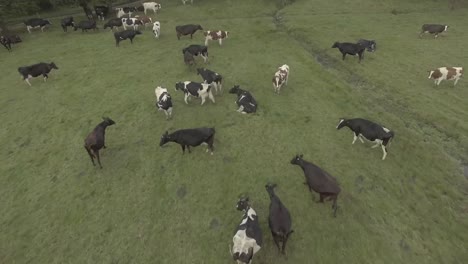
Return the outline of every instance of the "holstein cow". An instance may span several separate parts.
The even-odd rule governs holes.
[[[228,38],[228,31],[224,31],[216,30],[214,31],[206,31],[204,32],[205,40],[205,46],[209,46],[208,45],[209,40],[218,40],[220,47],[222,44],[222,40]]]
[[[144,13],[147,14],[147,10],[151,10],[155,13],[159,10],[161,9],[161,4],[154,2],[145,2],[142,4],[144,9]]]
[[[73,27],[75,26],[74,21],[74,19],[71,15],[70,17],[66,17],[61,20],[61,27],[62,27],[64,32],[67,32],[68,28],[69,27]]]
[[[303,170],[306,181],[304,184],[308,186],[310,192],[314,191],[319,193],[320,197],[317,203],[324,203],[324,200],[328,198],[328,199],[333,201],[332,208],[334,217],[336,217],[337,205],[337,199],[339,194],[341,190],[336,179],[324,170],[312,163],[304,160],[302,155],[296,155],[290,162],[291,164],[300,166]]]
[[[434,38],[437,38],[439,33],[441,33],[447,30],[449,26],[448,25],[432,24],[423,24],[421,32],[419,36],[421,38],[424,33],[426,33],[435,34]]]
[[[209,70],[205,68],[198,68],[197,70],[197,74],[199,75],[203,78],[204,82],[211,85],[215,88],[216,94],[218,94],[218,89],[219,87],[219,91],[222,92],[222,76],[219,74],[213,71]]]
[[[184,93],[184,100],[187,105],[188,103],[188,99],[191,97],[201,98],[201,105],[203,105],[204,104],[207,97],[215,104],[215,100],[213,95],[211,89],[210,85],[205,83],[200,83],[188,81],[184,81],[186,82],[177,82],[175,85],[176,92],[178,89]]]
[[[229,248],[231,255],[235,261],[239,264],[248,264],[252,263],[253,256],[260,250],[263,245],[263,236],[261,228],[259,223],[258,216],[254,209],[250,206],[248,197],[240,199],[237,203],[236,209],[240,211],[245,212],[239,225],[236,229],[233,238],[233,246]]]
[[[17,35],[7,35],[5,34],[0,36],[0,42],[7,50],[11,52],[11,44],[13,44],[17,43],[22,42],[21,38]]]
[[[168,142],[174,142],[180,145],[184,155],[185,151],[186,146],[190,154],[191,152],[190,147],[194,147],[203,144],[207,144],[208,146],[206,152],[210,151],[212,156],[214,149],[213,143],[214,143],[215,128],[201,127],[203,128],[185,129],[178,130],[170,134],[166,131],[162,136],[160,142],[160,148]]]
[[[89,30],[92,29],[95,31],[98,29],[94,20],[83,20],[85,21],[81,21],[76,25],[75,23],[74,30],[74,31],[78,31],[76,30],[81,29],[83,33],[84,32]]]
[[[100,20],[104,21],[107,16],[109,12],[109,7],[107,6],[94,6],[94,9],[97,16]]]
[[[129,27],[133,27],[134,30],[138,30],[138,26],[144,24],[138,19],[140,18],[122,18],[122,22],[124,30],[126,30],[128,26]]]
[[[374,52],[376,49],[376,41],[374,40],[359,39],[357,43],[366,48],[368,52]]]
[[[121,8],[116,8],[115,10],[117,11],[117,15],[115,15],[119,18],[122,18],[123,16],[128,15],[128,17],[131,17],[132,12],[137,12],[137,9],[134,7],[125,7]]]
[[[188,24],[186,25],[182,25],[176,26],[177,39],[178,37],[179,41],[181,36],[190,35],[191,39],[193,38],[193,34],[198,30],[203,30],[203,28],[199,25],[192,24]]]
[[[107,117],[103,117],[103,122],[99,123],[87,137],[86,137],[84,146],[91,159],[93,166],[95,166],[94,158],[97,158],[99,166],[102,170],[102,166],[100,160],[99,150],[102,148],[106,148],[105,141],[105,131],[107,127],[116,124],[113,120]]]
[[[159,38],[160,34],[160,32],[161,28],[160,23],[159,21],[155,21],[153,24],[153,26],[152,30],[155,36],[155,38]]]
[[[253,96],[247,91],[240,88],[239,85],[236,85],[228,91],[232,94],[237,94],[237,99],[235,102],[239,107],[237,111],[243,114],[251,113],[255,113],[257,108],[257,103]]]
[[[338,48],[339,50],[342,54],[342,60],[345,60],[345,56],[348,54],[352,55],[359,56],[359,63],[360,63],[363,57],[364,52],[366,48],[360,44],[350,43],[344,42],[346,43],[335,42],[331,48]]]
[[[188,0],[182,0],[182,2],[185,6],[186,2],[190,1]],[[190,0],[191,4],[193,4],[193,0]]]
[[[289,76],[289,71],[290,73],[289,67],[287,64],[283,64],[285,65],[280,66],[274,76],[272,80],[275,93],[279,94],[280,92],[280,90],[283,85],[283,84],[287,85]]]
[[[194,56],[198,56],[200,55],[203,59],[205,63],[207,62],[208,58],[208,47],[201,45],[197,45],[193,44],[183,49],[182,52],[184,55],[187,51],[188,52]]]
[[[37,18],[32,18],[25,21],[24,22],[24,23],[26,26],[29,33],[31,33],[31,29],[40,28],[41,28],[42,33],[46,25],[51,25],[50,21],[45,19]]]
[[[429,79],[434,79],[434,84],[439,85],[442,80],[455,80],[454,82],[454,86],[455,86],[459,79],[462,77],[463,73],[463,67],[441,67],[434,70],[429,71]]]
[[[119,42],[126,39],[130,39],[132,45],[133,43],[133,39],[134,39],[136,35],[138,35],[142,34],[141,31],[137,30],[125,30],[123,31],[114,33],[114,37],[116,41],[116,45],[117,47],[119,46]]]
[[[36,77],[43,74],[44,82],[48,79],[48,73],[53,69],[58,69],[54,62],[48,63],[41,62],[30,66],[23,66],[18,68],[18,71],[22,77],[30,87],[32,85],[29,81],[32,77]]]
[[[277,246],[279,251],[283,254],[285,254],[285,249],[287,241],[290,235],[294,232],[291,228],[292,222],[290,214],[288,210],[281,201],[279,197],[275,194],[274,190],[277,185],[275,184],[267,184],[265,187],[268,193],[270,198],[269,217],[269,225],[274,241]],[[280,242],[282,242],[282,248],[280,248]]]
[[[117,28],[121,26],[123,26],[122,19],[120,18],[114,18],[112,19],[111,19],[104,24],[104,29],[108,28],[109,26],[113,32],[115,26],[116,29]]]
[[[171,118],[172,116],[172,110],[173,106],[172,102],[171,97],[166,88],[163,88],[159,86],[155,89],[156,100],[157,99],[156,105],[159,111],[164,111],[166,116],[167,120]]]
[[[395,133],[387,128],[371,121],[364,119],[360,118],[348,119],[341,118],[336,128],[339,130],[343,127],[349,127],[353,131],[354,135],[352,143],[353,145],[358,137],[362,143],[364,143],[363,138],[376,143],[372,148],[377,148],[375,147],[381,146],[383,153],[382,160],[385,160],[387,153],[387,146],[392,138],[394,138]]]

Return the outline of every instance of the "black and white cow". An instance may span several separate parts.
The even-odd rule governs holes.
[[[120,18],[115,18],[111,19],[104,24],[104,29],[109,28],[107,27],[111,28],[112,32],[114,30],[114,26],[116,28],[123,26],[122,19]]]
[[[22,42],[21,38],[17,35],[7,35],[5,34],[0,36],[0,42],[7,50],[11,52],[11,44],[13,44],[17,43]]]
[[[22,77],[28,84],[30,86],[32,85],[29,81],[30,78],[40,76],[38,75],[43,75],[44,79],[44,83],[46,81],[48,77],[48,73],[53,69],[58,69],[54,62],[48,63],[41,62],[30,66],[23,66],[18,68],[18,71]]]
[[[42,32],[47,25],[51,25],[50,21],[46,19],[36,18],[32,18],[25,21],[24,22],[29,33],[31,33],[31,29],[40,28]]]
[[[339,50],[342,54],[342,59],[344,60],[346,55],[348,54],[356,56],[359,56],[359,63],[360,63],[362,59],[366,48],[360,44],[351,43],[343,42],[345,43],[335,42],[331,48],[338,48]]]
[[[170,134],[166,131],[162,136],[160,142],[161,147],[168,142],[174,142],[180,145],[184,155],[185,151],[186,146],[190,154],[191,153],[190,146],[194,147],[203,144],[207,144],[208,146],[206,152],[211,151],[211,155],[213,155],[214,147],[213,145],[214,141],[215,132],[215,128],[202,127],[200,128],[188,129],[184,129],[178,130]]]
[[[221,75],[215,72],[205,68],[198,68],[197,70],[197,74],[201,76],[203,78],[204,82],[211,85],[215,88],[216,94],[218,94],[218,89],[219,87],[219,91],[222,92],[222,79],[223,79]]]
[[[374,40],[359,39],[357,43],[366,48],[368,52],[374,52],[376,49],[376,41]]]
[[[237,94],[237,99],[235,102],[239,107],[237,111],[243,114],[251,113],[255,113],[258,105],[256,101],[249,91],[247,91],[240,88],[239,85],[236,85],[228,91],[232,94]]]
[[[419,36],[420,38],[425,33],[435,34],[434,38],[437,38],[440,33],[447,31],[448,27],[449,27],[448,25],[434,24],[424,24],[422,27],[421,32]]]
[[[137,9],[134,7],[123,7],[121,8],[116,8],[115,10],[117,11],[117,15],[115,15],[119,18],[122,18],[123,16],[128,15],[128,17],[131,17],[131,15],[133,12],[137,12]]]
[[[137,30],[125,30],[123,31],[114,33],[114,37],[116,41],[116,45],[117,47],[119,46],[119,42],[126,39],[130,39],[132,45],[133,43],[133,39],[134,39],[136,35],[138,35],[142,34],[141,31]]]
[[[173,106],[170,94],[168,93],[167,89],[159,86],[155,89],[155,93],[157,100],[156,105],[159,111],[164,111],[166,115],[167,120],[171,118],[172,116],[172,112]]]
[[[208,47],[202,45],[198,45],[194,44],[183,49],[182,52],[184,54],[187,52],[191,53],[194,56],[198,56],[200,55],[203,59],[205,63],[207,62],[208,58]]]
[[[236,229],[233,238],[233,246],[229,248],[232,258],[239,264],[248,264],[252,263],[253,256],[260,250],[263,245],[263,236],[261,228],[259,222],[258,216],[255,210],[251,208],[249,202],[249,198],[245,197],[240,199],[237,203],[236,209],[240,211],[245,212],[239,225]]]
[[[155,21],[153,24],[152,30],[155,36],[155,38],[159,38],[160,34],[161,26],[159,21]]]
[[[74,19],[71,15],[70,17],[66,17],[61,20],[61,27],[62,27],[64,32],[67,32],[68,27],[73,27],[75,26],[74,21]]]
[[[360,118],[348,119],[341,118],[336,128],[340,129],[343,127],[348,127],[352,130],[354,134],[354,138],[352,142],[353,145],[358,137],[362,143],[364,143],[363,138],[376,143],[372,148],[378,147],[379,145],[382,147],[383,155],[382,160],[385,160],[387,153],[387,146],[392,138],[394,138],[395,133],[387,128],[371,121],[364,119]]]
[[[205,83],[199,83],[190,81],[186,81],[184,82],[179,82],[175,84],[175,89],[184,92],[184,100],[187,105],[188,103],[188,99],[191,97],[201,98],[201,105],[203,105],[207,97],[215,104],[215,100],[213,95],[211,89],[210,85]]]
[[[137,18],[122,18],[122,24],[125,31],[127,28],[128,27],[133,27],[134,30],[138,30],[138,26],[144,24]]]
[[[181,36],[190,35],[191,39],[193,38],[193,34],[198,30],[202,30],[204,29],[200,26],[202,25],[194,24],[189,24],[185,25],[182,25],[176,26],[177,39],[178,37],[179,41]]]
[[[97,16],[100,20],[104,21],[107,16],[109,12],[109,7],[105,6],[94,6],[94,9]]]
[[[84,32],[89,30],[92,29],[95,31],[98,29],[95,21],[93,20],[82,20],[84,21],[80,21],[77,25],[75,23],[74,27],[74,31],[76,31],[79,29],[81,29],[83,33]]]

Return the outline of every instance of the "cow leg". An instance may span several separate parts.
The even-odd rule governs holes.
[[[387,151],[386,146],[382,145],[380,146],[382,146],[383,154],[382,160],[386,160],[385,159],[387,155]]]
[[[459,79],[460,78],[456,78],[454,82],[454,87],[456,85]]]
[[[193,33],[190,34],[191,39],[193,39]]]
[[[208,94],[210,100],[214,103],[215,103],[215,99],[211,91],[211,89]]]
[[[44,27],[41,27],[41,31],[43,32]]]
[[[345,60],[346,53],[343,53],[342,56],[342,60]]]
[[[318,201],[315,202],[317,203],[323,203],[324,201],[325,196],[321,193],[320,192],[320,197]]]
[[[363,52],[362,52],[358,54],[359,58],[359,63],[360,63],[363,57]]]
[[[48,75],[45,73],[43,75],[44,81],[45,83],[48,78]]]
[[[371,148],[375,148],[379,146],[380,145],[382,144],[380,143],[376,143],[376,144],[371,147]]]
[[[281,251],[279,243],[280,238],[279,238],[277,234],[275,234],[272,230],[272,234],[274,241],[274,242],[276,245],[278,249],[278,251]]]
[[[337,202],[337,198],[338,194],[334,194],[333,197],[333,202],[332,206],[333,212],[334,217],[336,217],[337,207],[338,209]]]
[[[207,153],[209,149],[211,151],[211,155],[213,155],[214,148],[213,143],[214,145],[214,135],[212,135],[207,141],[208,144]]]
[[[354,137],[352,143],[353,144],[354,144],[358,137],[356,134],[357,133],[354,133]]]
[[[179,41],[180,39],[180,34],[181,33],[177,32],[177,37]]]
[[[364,143],[362,134],[358,134],[360,135],[358,136],[360,141],[362,142],[360,143]]]
[[[100,159],[99,150],[95,150],[94,152],[96,157],[97,157],[98,163],[101,169],[103,168],[101,164]]]
[[[24,80],[29,84],[27,85],[32,86],[30,82],[29,81],[30,77],[29,76],[25,79]]]
[[[130,38],[131,44],[133,44],[133,38]]]
[[[94,157],[90,150],[91,149],[88,149],[85,145],[85,148],[89,155],[92,162],[93,166],[95,166]]]
[[[185,103],[188,104],[188,101],[187,100],[189,96],[188,93],[186,93],[184,99]]]
[[[207,94],[205,94],[201,96],[201,105],[203,105],[205,101],[205,96],[206,98]]]
[[[435,38],[439,37],[438,36],[438,33],[436,33],[434,37]]]
[[[241,105],[237,111],[238,112],[243,112],[244,107]]]
[[[27,26],[27,30],[30,34],[31,32],[31,27],[29,26]]]
[[[222,44],[222,39],[220,37],[219,42],[220,47]]]
[[[184,155],[185,151],[185,145],[182,144],[181,147]]]
[[[205,46],[208,46],[208,38],[206,38],[205,41]]]
[[[209,56],[206,56],[201,53],[200,54],[200,55],[203,59],[206,64],[208,57]]]
[[[437,81],[436,85],[439,85],[442,80],[442,78],[439,78]]]
[[[188,152],[191,153],[190,145],[187,145]]]

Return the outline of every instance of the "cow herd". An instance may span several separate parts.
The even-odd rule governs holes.
[[[230,250],[232,258],[239,263],[251,263],[253,256],[263,247],[263,238],[258,215],[250,205],[248,197],[241,197],[237,203],[237,210],[242,211],[243,216],[235,232]],[[308,189],[319,194],[318,202],[323,203],[329,199],[332,203],[333,215],[336,217],[338,207],[337,202],[341,189],[336,178],[312,162],[304,160],[302,155],[297,155],[289,162],[293,165],[297,165],[302,169]],[[365,139],[374,143],[373,148],[381,146],[383,153],[382,160],[386,160],[388,144],[395,135],[394,131],[372,121],[360,118],[340,118],[336,130],[347,127],[353,132],[353,145],[358,138],[363,144]],[[184,93],[184,101],[187,105],[193,97],[201,99],[201,106],[208,99],[215,104],[215,95],[222,95],[223,75],[200,66],[197,71],[203,82],[183,81],[175,82],[175,90]],[[276,184],[268,183],[265,187],[270,199],[268,223],[275,243],[279,251],[284,254],[287,241],[293,232],[291,214],[275,193]],[[138,8],[125,7],[116,9],[118,18],[113,18],[104,23],[104,29],[110,28],[113,32],[115,28],[123,27],[124,31],[115,31],[114,36],[117,47],[122,40],[129,39],[132,44],[135,36],[143,33],[137,27],[152,23],[155,37],[160,38],[160,22],[147,17],[130,17]],[[184,154],[187,149],[191,154],[191,148],[204,144],[208,146],[206,151],[213,155],[214,147],[215,127],[197,127],[177,130],[171,133],[165,131],[160,139],[160,148],[171,142],[179,144]],[[200,56],[206,64],[208,60],[208,44],[212,39],[222,45],[222,41],[228,38],[228,31],[210,30],[204,32],[205,45],[193,44],[182,49],[184,63],[190,66],[196,64],[195,57]],[[103,121],[99,123],[85,139],[84,147],[95,167],[95,158],[102,169],[99,152],[105,146],[105,132],[107,127],[116,124],[110,117],[103,117]],[[357,43],[335,42],[332,47],[341,51],[343,61],[347,55],[358,56],[361,63],[365,51],[372,52],[376,51],[377,44],[375,40],[359,39]],[[227,93],[236,95],[235,104],[239,113],[248,114],[256,113],[258,105],[252,94],[235,84]],[[59,69],[54,62],[48,63],[41,62],[33,65],[19,67],[18,71],[25,82],[31,87],[30,78],[42,75],[45,82],[52,69]],[[437,86],[443,80],[455,80],[454,86],[463,74],[463,67],[441,67],[430,72],[429,78],[434,79]],[[158,86],[155,91],[157,109],[164,112],[168,120],[172,118],[173,106],[172,98],[166,87]],[[282,87],[288,84],[290,73],[290,65],[282,64],[273,75],[272,81],[274,93],[279,94]],[[75,23],[73,17],[66,17],[61,20],[61,26],[66,33],[69,26],[76,30],[97,30],[96,20],[91,19]],[[198,24],[188,24],[175,27],[177,39],[190,35],[191,40],[196,32],[204,28]],[[26,29],[30,34],[32,29],[39,28],[43,31],[45,27],[52,24],[46,19],[34,18],[25,21]],[[435,38],[442,32],[446,31],[448,26],[444,25],[424,24],[420,36],[425,33],[435,34]],[[22,42],[20,37],[1,35],[0,42],[10,51],[12,43]],[[154,2],[147,2],[142,5],[145,15],[150,10],[155,13],[161,10],[161,5]],[[107,7],[95,7],[95,13],[102,21],[108,16]],[[188,1],[182,0],[183,4]]]

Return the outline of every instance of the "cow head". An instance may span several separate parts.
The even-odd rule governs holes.
[[[53,69],[59,69],[54,62],[51,62],[49,65],[50,68]]]
[[[203,30],[202,26],[201,25],[197,25],[197,29],[199,30]]]
[[[158,10],[162,8],[161,4],[157,3],[156,2],[155,7],[157,10]]]
[[[234,260],[238,263],[236,264],[250,264],[253,257],[253,247],[249,247],[247,253],[243,252],[235,252],[232,254],[233,260]]]
[[[236,208],[237,210],[245,212],[250,208],[249,203],[249,197],[241,197],[237,203]]]
[[[445,27],[444,26],[444,31],[448,31],[447,30],[449,26],[448,25],[444,25]]]
[[[291,164],[298,165],[303,161],[303,154],[299,155],[296,155],[290,162]]]
[[[345,118],[341,118],[340,117],[339,122],[336,128],[337,130],[338,128],[338,130],[347,125],[348,122],[347,121]]]
[[[46,25],[52,25],[52,23],[48,20],[44,19],[46,20],[44,20]]]
[[[107,126],[110,126],[115,124],[115,122],[111,119],[108,117],[102,117],[102,118]]]
[[[204,68],[197,68],[197,75],[201,75],[206,69]]]
[[[160,27],[160,23],[161,22],[157,21],[153,23],[154,26],[159,27]]]
[[[239,86],[240,85],[236,85],[230,89],[229,92],[231,94],[237,94],[241,92],[241,90]]]
[[[176,92],[178,90],[184,91],[185,87],[185,84],[182,82],[178,82],[175,84],[175,88]]]
[[[331,48],[335,48],[339,47],[340,42],[339,44],[339,42],[335,42],[332,46]]]
[[[161,147],[166,144],[166,143],[170,141],[170,137],[168,133],[168,131],[166,131],[161,137],[160,143],[160,147]]]

